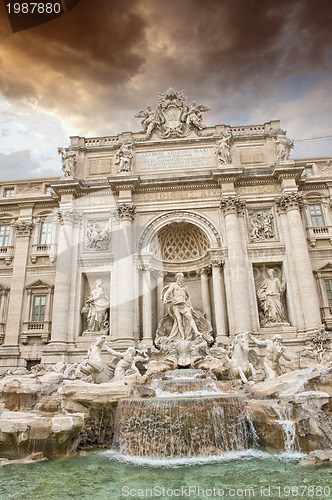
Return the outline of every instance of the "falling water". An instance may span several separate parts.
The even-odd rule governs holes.
[[[255,439],[244,402],[238,397],[233,397],[216,395],[212,396],[167,398],[133,399],[123,400],[119,402],[115,426],[114,445],[122,454],[144,457],[175,457],[216,455],[221,454],[225,451],[244,450],[253,446]]]
[[[273,410],[277,416],[276,422],[279,423],[282,429],[284,441],[285,451],[288,452],[294,452],[299,450],[299,446],[298,439],[296,433],[296,427],[295,423],[292,419],[292,407],[283,407],[276,404],[273,406]]]

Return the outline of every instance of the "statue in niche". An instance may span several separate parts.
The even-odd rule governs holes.
[[[66,151],[65,148],[61,147],[62,148],[58,148],[58,153],[61,154],[62,162],[62,171],[64,172],[64,176],[66,177],[70,176],[74,176],[75,172],[76,164],[76,155],[74,152]]]
[[[188,290],[184,283],[184,277],[183,273],[177,273],[175,277],[176,281],[164,288],[163,297],[163,302],[169,304],[169,314],[173,321],[173,325],[170,333],[168,336],[169,340],[194,340],[196,336],[202,335],[198,329],[193,316],[193,309],[191,304]]]
[[[251,240],[258,240],[260,241],[265,240],[269,240],[274,238],[274,234],[273,215],[271,211],[249,211],[250,236]]]
[[[282,303],[282,296],[287,288],[284,281],[280,282],[279,278],[275,277],[275,269],[268,269],[267,271],[268,277],[263,282],[257,290],[257,294],[262,313],[262,326],[268,326],[269,324],[282,323],[286,322],[286,319],[284,307]]]
[[[283,374],[280,365],[280,359],[283,358],[290,362],[292,358],[288,353],[286,349],[282,343],[282,339],[281,335],[276,334],[272,339],[263,340],[259,340],[250,334],[250,339],[257,345],[266,347],[266,352],[264,360],[264,367],[265,375],[266,379],[272,379],[278,376]]]
[[[183,273],[176,273],[176,281],[163,288],[161,300],[169,305],[169,312],[158,324],[154,343],[157,348],[152,350],[153,357],[157,359],[151,360],[147,368],[149,373],[153,373],[167,369],[173,369],[179,366],[190,366],[193,368],[197,368],[197,362],[204,357],[202,353],[206,351],[213,341],[211,324],[200,311],[195,311],[192,307],[188,290],[184,283],[184,277]]]
[[[289,160],[290,152],[290,151],[294,146],[294,141],[288,139],[284,133],[278,133],[275,139],[274,139],[276,143],[277,148],[276,155],[276,163],[281,163],[286,161]]]
[[[232,162],[230,149],[230,143],[232,136],[231,132],[230,134],[224,134],[220,140],[216,143],[215,147],[215,151],[218,157],[219,163],[222,165],[226,165],[231,163]]]
[[[89,221],[88,224],[86,234],[86,247],[91,248],[95,250],[105,250],[109,248],[111,237],[111,223],[109,220],[106,224],[96,221]]]
[[[116,159],[115,164],[118,165],[118,172],[131,172],[132,161],[133,157],[133,142],[129,141],[124,141],[124,142],[116,154]]]
[[[109,298],[104,289],[102,280],[98,279],[95,284],[95,288],[91,290],[90,294],[81,310],[82,313],[87,315],[87,319],[88,327],[87,331],[92,332],[108,331],[108,311],[110,303]]]

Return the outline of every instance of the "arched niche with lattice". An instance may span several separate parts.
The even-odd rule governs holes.
[[[207,251],[210,246],[208,238],[204,232],[200,228],[193,224],[185,221],[173,222],[161,228],[154,237],[150,245],[150,251],[155,258],[163,260],[165,262],[186,262],[196,260],[206,255]]]

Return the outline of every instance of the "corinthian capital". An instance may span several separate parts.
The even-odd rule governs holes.
[[[75,209],[73,208],[59,208],[57,212],[57,217],[60,224],[76,224],[82,221],[82,214]]]
[[[227,215],[232,213],[241,214],[241,216],[244,212],[245,204],[246,203],[242,201],[237,197],[228,197],[227,199],[223,199],[220,206],[224,213],[224,215]]]
[[[31,220],[18,220],[14,223],[14,227],[16,232],[16,237],[25,237],[30,236],[33,228],[33,224]]]
[[[302,209],[303,205],[303,196],[297,193],[291,193],[289,194],[285,194],[281,197],[276,200],[276,203],[279,210],[283,212],[288,211],[294,209]]]
[[[126,220],[133,221],[134,219],[135,214],[136,210],[135,206],[132,204],[127,204],[123,203],[123,204],[118,205],[117,210],[120,221]]]

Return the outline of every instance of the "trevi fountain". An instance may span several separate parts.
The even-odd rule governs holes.
[[[332,498],[332,467],[332,444],[331,263],[331,245],[326,174],[331,163],[320,158],[310,164],[311,174],[303,177],[304,164],[288,158],[293,144],[275,121],[253,127],[205,126],[201,116],[209,109],[194,102],[189,106],[183,94],[170,89],[160,96],[155,111],[149,106],[138,114],[144,131],[111,137],[86,139],[72,136],[70,148],[59,148],[64,176],[48,181],[52,191],[40,195],[35,181],[17,186],[11,207],[29,204],[12,222],[4,221],[0,259],[1,365],[0,462],[1,499],[38,499],[205,498]],[[31,212],[34,203],[51,211]],[[24,304],[20,318],[17,304]]]

